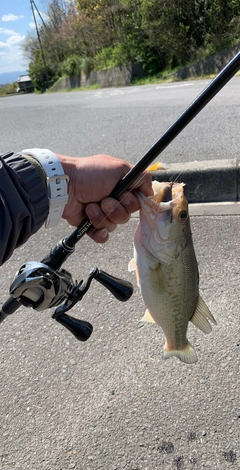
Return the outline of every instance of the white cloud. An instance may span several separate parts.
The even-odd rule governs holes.
[[[22,44],[25,38],[24,34],[15,30],[2,27],[0,27],[0,73],[8,71],[12,71],[24,69],[26,70],[29,62],[29,60],[24,57],[22,49]],[[18,19],[23,18],[23,16],[16,16],[12,14],[2,16],[2,21],[14,21]]]
[[[25,38],[25,36],[21,36],[20,34],[16,33],[10,37],[7,41],[7,45],[10,47],[21,43]]]
[[[20,44],[25,38],[25,36],[21,36],[20,34],[13,32],[13,34],[8,38],[6,42],[4,42],[0,41],[0,49],[4,49],[4,48],[8,49],[12,47],[12,46],[16,46]]]
[[[0,43],[0,73],[13,71],[18,70],[27,70],[29,62],[29,60],[23,56],[22,51],[19,45],[20,44],[12,43],[11,47],[9,42],[5,43]]]
[[[11,13],[8,13],[10,14],[4,15],[2,17],[2,21],[4,22],[15,21],[21,18],[23,18],[23,15],[17,16]]]
[[[13,31],[6,30],[2,31],[1,29],[1,33],[8,35],[6,41],[0,41],[0,58],[1,56],[0,65],[0,72],[19,70],[21,65],[21,69],[26,68],[26,60],[23,56],[21,48],[21,44],[25,37],[25,36]],[[0,38],[3,39],[3,36]]]
[[[4,34],[11,35],[15,34],[15,31],[13,30],[9,30],[5,28],[1,28],[0,26],[0,34]]]

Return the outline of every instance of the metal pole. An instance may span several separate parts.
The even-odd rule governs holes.
[[[43,63],[45,70],[47,81],[48,84],[48,74],[47,67],[44,54],[43,49],[39,32],[37,23],[33,6],[33,4],[36,6],[33,0],[30,0],[30,3],[33,15],[35,26],[39,43],[41,54],[43,62]],[[38,10],[36,7],[37,10],[38,12]],[[44,22],[43,24],[45,25]]]

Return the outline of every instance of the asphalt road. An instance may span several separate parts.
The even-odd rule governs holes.
[[[158,140],[165,131],[207,85],[210,82],[206,80],[175,83],[171,84],[98,90],[92,91],[35,95],[14,96],[0,99],[1,150],[11,149],[15,151],[31,147],[45,147],[69,155],[90,155],[100,153],[108,153],[135,162]],[[239,122],[240,118],[240,76],[231,80],[172,143],[162,154],[162,160],[168,163],[183,161],[206,160],[238,157],[240,144]]]
[[[96,266],[116,276],[130,280],[134,285],[134,294],[128,302],[122,304],[95,281],[83,300],[72,311],[72,315],[90,321],[95,329],[87,343],[80,343],[66,330],[50,318],[52,311],[39,313],[22,308],[0,326],[0,371],[1,377],[0,400],[0,468],[4,470],[123,470],[215,470],[240,469],[240,352],[239,297],[240,268],[239,216],[193,216],[191,218],[193,236],[200,272],[200,291],[218,323],[210,335],[205,335],[190,324],[188,336],[196,348],[199,360],[197,364],[189,366],[173,358],[166,361],[162,360],[163,335],[159,327],[139,322],[145,310],[133,275],[126,270],[132,255],[133,234],[137,223],[136,217],[115,232],[108,244],[101,246],[95,244],[86,236],[80,241],[75,253],[63,266],[72,272],[74,278],[85,279],[92,267]],[[1,143],[4,150],[13,142],[13,150],[28,146],[47,146],[66,153],[90,153],[102,151],[126,156],[134,153],[133,162],[185,108],[206,83],[191,83],[172,88],[141,87],[142,91],[135,88],[63,94],[6,98],[0,101]],[[232,147],[228,158],[236,157],[239,140],[239,79],[233,79],[209,107],[198,128],[196,119],[194,124],[196,143],[188,129],[179,137],[180,145],[173,143],[165,153],[165,160],[180,161],[193,159],[226,158],[226,149]],[[41,229],[29,242],[15,252],[10,261],[0,268],[0,296],[2,303],[7,297],[8,287],[17,268],[27,260],[40,260],[59,239],[72,231],[63,221],[57,228],[48,230]],[[194,153],[200,143],[209,154]],[[102,136],[103,122],[108,123],[108,135]],[[84,125],[84,115],[87,126],[76,134],[80,122]],[[157,114],[166,116],[160,123],[158,128]],[[210,132],[210,120],[215,130]]]

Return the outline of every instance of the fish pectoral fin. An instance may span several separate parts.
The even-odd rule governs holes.
[[[156,323],[155,322],[150,313],[148,309],[146,309],[145,313],[142,319],[140,320],[143,321],[152,323]]]
[[[136,273],[136,278],[138,287],[140,288],[139,276],[138,271],[137,265],[134,258],[132,258],[128,265],[128,271],[131,272],[135,271]]]
[[[133,257],[128,264],[128,270],[129,272],[136,271],[137,268],[136,263]]]
[[[205,333],[208,334],[213,330],[209,321],[210,320],[216,325],[218,324],[217,323],[206,304],[205,303],[201,297],[199,296],[198,298],[198,302],[194,313],[190,321],[198,328]]]
[[[185,347],[181,349],[168,349],[168,348],[167,344],[165,344],[163,356],[164,359],[167,359],[173,356],[177,356],[179,360],[185,363],[190,364],[196,363],[198,360],[197,355],[195,350],[189,341],[187,341],[187,343]]]

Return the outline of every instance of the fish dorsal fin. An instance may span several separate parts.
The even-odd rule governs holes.
[[[145,312],[145,313],[142,319],[140,320],[143,321],[152,323],[156,323],[155,322],[150,313],[148,309]]]
[[[211,313],[209,309],[201,297],[199,295],[198,300],[198,302],[194,313],[192,319],[191,317],[191,322],[198,328],[202,331],[207,334],[211,332],[212,330],[211,324],[209,322],[210,319],[216,326],[216,321]]]
[[[129,272],[136,271],[136,263],[133,257],[128,264],[128,270]]]

